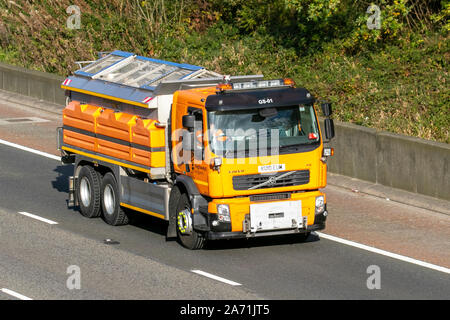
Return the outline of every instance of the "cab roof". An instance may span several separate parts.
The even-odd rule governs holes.
[[[315,102],[315,98],[311,95],[309,91],[303,88],[283,87],[279,87],[277,88],[269,88],[254,90],[248,90],[228,91],[214,95],[208,96],[205,103],[205,106],[208,111],[228,111],[248,109],[289,106],[303,104],[311,104]]]

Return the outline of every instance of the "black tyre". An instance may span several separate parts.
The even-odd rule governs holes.
[[[101,203],[103,215],[105,222],[111,225],[116,226],[128,224],[129,220],[126,213],[120,205],[119,192],[118,186],[115,178],[112,173],[108,172],[104,176],[102,180],[101,189]]]
[[[178,203],[176,212],[177,234],[179,240],[182,245],[187,248],[192,250],[201,249],[204,247],[205,241],[204,237],[199,233],[197,231],[193,230],[192,221],[191,205],[187,194],[184,193],[180,195]]]
[[[167,233],[167,238],[171,238],[178,237],[177,231],[177,209],[181,194],[180,190],[178,186],[174,186],[171,191],[170,193],[169,204],[169,223]]]
[[[296,239],[301,242],[305,242],[308,238],[311,232],[309,231],[310,232],[303,233],[296,235]]]
[[[100,216],[101,212],[100,188],[101,182],[101,176],[93,167],[88,165],[84,165],[80,170],[78,176],[76,189],[77,191],[77,197],[81,214],[86,217],[91,218]]]

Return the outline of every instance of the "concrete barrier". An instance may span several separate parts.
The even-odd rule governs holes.
[[[335,156],[329,158],[328,167],[331,172],[360,179],[365,181],[376,182],[376,158],[377,154],[376,150],[377,146],[376,141],[376,131],[375,129],[358,126],[349,123],[335,122],[335,129],[336,135],[330,144],[335,150]]]
[[[328,167],[330,172],[412,192],[446,200],[450,200],[450,145],[381,131],[352,124],[335,121],[335,127],[336,137],[328,144],[335,148],[335,155],[328,160]],[[65,105],[65,98],[64,93],[60,86],[64,78],[59,76],[0,63],[0,89],[18,93],[61,105]]]
[[[387,186],[446,200],[450,200],[450,145],[382,131],[346,123],[335,121],[335,127],[336,137],[328,144],[335,148],[335,155],[328,160],[328,171],[335,173]]]
[[[381,132],[377,134],[377,183],[439,198],[450,200],[450,145],[441,143],[433,142],[411,137],[403,136],[385,132]]]
[[[56,75],[27,69],[2,63],[0,63],[0,89],[9,91],[37,98],[41,100],[63,105],[65,104],[65,100],[64,91],[59,88],[64,78]]]

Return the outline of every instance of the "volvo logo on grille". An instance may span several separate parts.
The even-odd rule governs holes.
[[[268,185],[272,186],[276,184],[277,178],[272,176],[273,177],[270,177],[267,181],[267,185]]]

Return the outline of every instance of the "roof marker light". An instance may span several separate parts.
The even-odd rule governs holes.
[[[225,83],[221,83],[216,86],[216,92],[218,93],[222,92],[226,90],[230,90],[233,89],[232,85],[230,84]]]
[[[290,85],[288,86],[294,87],[295,85],[295,83],[293,79],[289,78],[285,78],[284,80],[283,78],[284,85]]]
[[[284,79],[262,80],[256,81],[236,82],[231,84],[227,83],[221,83],[216,86],[216,92],[221,93],[227,90],[245,90],[265,88],[286,87],[286,86],[295,87],[295,82],[291,79],[288,78]]]
[[[277,79],[273,80],[265,80],[255,81],[241,82],[233,83],[233,89],[238,90],[253,89],[262,88],[273,87],[277,87],[284,86],[284,83],[282,79]]]

